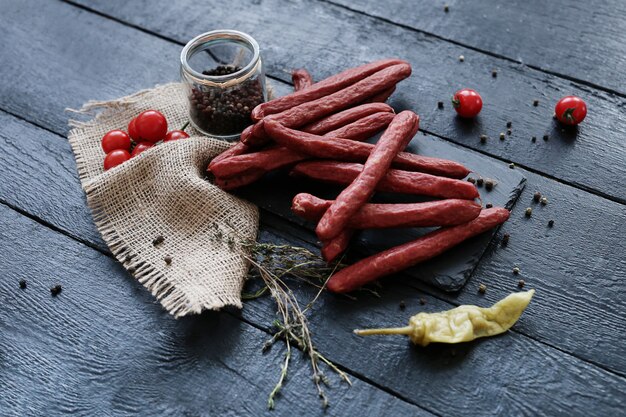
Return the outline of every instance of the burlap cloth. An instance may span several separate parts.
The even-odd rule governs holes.
[[[167,311],[177,317],[230,305],[241,307],[241,291],[249,267],[241,253],[224,243],[224,238],[234,231],[240,239],[255,240],[258,229],[258,210],[254,205],[226,193],[205,179],[206,167],[210,159],[229,147],[226,142],[202,136],[192,128],[186,129],[192,138],[159,144],[106,173],[103,169],[104,153],[99,142],[103,135],[113,129],[126,130],[129,121],[145,109],[157,109],[168,119],[169,130],[180,129],[188,119],[188,103],[182,84],[174,83],[139,92],[133,95],[109,102],[88,102],[78,113],[95,115],[92,120],[85,122],[70,120],[69,140],[76,158],[80,179],[96,225],[108,247],[125,268],[155,296]],[[159,235],[163,237],[162,243],[154,244]]]

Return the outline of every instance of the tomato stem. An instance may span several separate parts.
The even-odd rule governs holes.
[[[573,113],[575,110],[575,108],[567,108],[563,113],[563,119],[567,120],[572,123],[576,123],[576,119],[573,114]]]

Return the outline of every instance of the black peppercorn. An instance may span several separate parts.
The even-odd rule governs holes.
[[[549,220],[548,224],[548,228],[549,226],[550,228],[554,226],[554,220]]]
[[[426,304],[426,300],[424,298],[420,298],[419,301],[420,305],[424,305]]]
[[[525,281],[523,280],[519,280],[518,282],[518,286],[519,288],[523,288],[525,284]]]
[[[401,302],[400,300],[399,306],[400,310],[404,311],[406,307],[404,300],[402,300]]]
[[[19,280],[19,285],[20,289],[25,289],[27,288],[27,284],[26,280],[22,279]]]
[[[493,69],[492,72],[492,77],[495,78],[496,78],[498,73],[496,69]]]
[[[487,191],[491,191],[493,189],[494,185],[494,181],[489,179],[485,181],[485,188]]]
[[[171,256],[168,256],[164,257],[164,262],[168,265],[170,265],[172,263],[172,259]]]
[[[535,192],[533,196],[533,200],[536,202],[539,202],[541,198],[541,193],[537,191],[538,192]]]
[[[485,294],[487,288],[486,285],[481,283],[479,286],[478,291],[479,293],[484,294]]]
[[[164,239],[164,237],[160,235],[159,235],[152,241],[153,246],[158,246],[159,244],[163,243]]]
[[[508,121],[506,125],[507,128],[511,128],[512,126],[512,122],[510,121]]]
[[[546,197],[542,197],[540,201],[541,204],[545,206],[546,204],[547,206],[548,201]]]
[[[476,180],[472,177],[470,177],[466,180],[469,182],[473,184],[477,183],[476,182]]]
[[[439,109],[443,109],[444,108],[444,104],[443,101],[439,101],[438,103],[438,107]]]
[[[518,267],[514,267],[513,270],[513,274],[518,275],[520,272],[520,268]]]
[[[532,142],[535,143],[537,139],[536,136],[533,136],[531,139]]]
[[[537,107],[539,105],[539,101],[538,100],[534,100],[533,102],[533,106]]]
[[[510,234],[509,233],[505,233],[502,238],[501,245],[503,246],[507,246],[509,242],[510,236]]]
[[[484,144],[485,143],[487,142],[487,136],[483,134],[484,135],[480,135],[480,142]]]
[[[465,56],[461,55],[460,54],[459,59],[460,62],[464,62],[464,57]]]
[[[512,134],[512,130],[510,129],[507,130],[507,135],[511,136],[510,135]]]
[[[444,12],[448,13],[449,11],[449,7],[448,5],[444,5]]]
[[[532,209],[533,208],[529,207],[527,208],[526,208],[525,212],[525,216],[527,217],[531,217],[532,213]]]
[[[548,141],[549,139],[549,135],[545,134],[547,135],[543,135],[543,139],[544,141]]]
[[[503,140],[505,139],[505,135],[504,133],[500,133],[499,137],[501,139],[499,140]]]
[[[482,186],[484,182],[483,178],[478,178],[476,181],[477,186],[481,187]]]
[[[514,163],[510,163],[509,166],[510,169],[514,169],[515,168],[515,164]]]
[[[50,293],[51,291],[52,296],[56,296],[61,293],[62,289],[61,285],[58,285],[58,284],[50,288]]]
[[[493,206],[493,204],[489,203],[487,203],[485,207],[488,208],[492,208]]]

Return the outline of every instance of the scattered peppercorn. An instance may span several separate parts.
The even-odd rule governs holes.
[[[523,280],[519,280],[518,282],[518,286],[519,288],[523,288],[525,284],[525,281]]]
[[[514,169],[515,168],[515,164],[514,163],[510,163],[509,166],[510,169]]]
[[[161,235],[159,235],[152,241],[153,246],[156,246],[162,243],[163,243],[164,239],[165,238]]]
[[[20,289],[26,289],[27,287],[27,283],[24,279],[20,279],[19,281],[19,285]]]
[[[495,78],[496,78],[498,73],[496,69],[493,69],[492,72],[492,77]]]
[[[438,103],[438,107],[439,109],[443,109],[444,108],[444,104],[443,101],[439,101]]]
[[[511,128],[512,126],[512,122],[510,121],[508,121],[506,125],[507,128]]]
[[[503,140],[505,139],[505,135],[504,133],[500,133],[499,137],[501,139],[499,140]]]
[[[406,307],[404,300],[401,300],[399,304],[399,306],[400,310],[404,311]]]
[[[542,197],[540,201],[542,205],[547,205],[548,201],[546,197]]]
[[[476,180],[472,177],[470,177],[466,180],[469,182],[473,184],[477,183],[476,182]]]
[[[527,217],[531,217],[532,213],[532,209],[533,208],[529,207],[527,208],[526,208],[525,212],[525,216]]]
[[[129,254],[129,256],[128,254],[125,258],[125,262],[127,263],[131,261],[133,257],[133,256]]]
[[[535,192],[533,196],[533,200],[536,202],[539,202],[541,198],[541,193],[537,191],[538,192]]]
[[[507,135],[511,136],[510,135],[512,134],[512,130],[510,129],[507,130]]]
[[[483,134],[484,135],[480,135],[480,142],[484,144],[485,143],[486,143],[488,138],[487,137],[487,136]]]
[[[494,185],[494,181],[489,179],[485,181],[485,187],[487,191],[491,191],[493,189]]]
[[[505,233],[502,238],[501,245],[503,246],[507,246],[510,238],[510,234],[509,233]]]
[[[164,257],[164,262],[168,265],[170,265],[172,263],[172,259],[171,256],[168,256]]]
[[[536,136],[533,136],[531,139],[532,142],[535,143],[537,139]]]
[[[533,106],[537,107],[539,104],[539,100],[534,100],[533,102]]]
[[[465,56],[461,55],[460,54],[459,59],[460,62],[464,62],[464,57]]]
[[[486,285],[481,283],[479,286],[478,291],[479,293],[484,294],[485,294],[487,288]]]
[[[426,300],[424,298],[420,298],[419,301],[420,305],[424,305],[426,304]]]
[[[543,139],[544,141],[548,141],[549,139],[549,135],[545,134],[547,135],[543,135]]]
[[[50,293],[51,291],[52,296],[56,296],[61,293],[62,289],[61,285],[58,285],[58,284],[50,288]]]
[[[493,206],[493,204],[489,203],[487,203],[485,207],[488,208],[492,208]]]
[[[444,5],[444,12],[448,13],[449,11],[449,7],[448,5]]]
[[[554,220],[549,220],[548,225],[548,227],[552,228],[554,225]]]
[[[513,270],[513,274],[518,275],[520,272],[520,268],[518,267],[514,267]]]
[[[481,187],[482,186],[484,182],[483,178],[478,178],[476,181],[477,186]]]

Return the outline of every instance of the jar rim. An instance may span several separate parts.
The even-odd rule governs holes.
[[[223,83],[240,77],[248,73],[256,67],[260,59],[260,49],[256,40],[246,33],[235,30],[213,30],[199,35],[189,41],[182,50],[180,58],[182,68],[189,74],[200,81],[206,81],[210,83]],[[242,41],[251,47],[253,55],[247,65],[238,71],[230,74],[222,75],[209,75],[203,74],[190,67],[189,59],[194,52],[197,46],[211,40],[220,38],[231,39]]]

